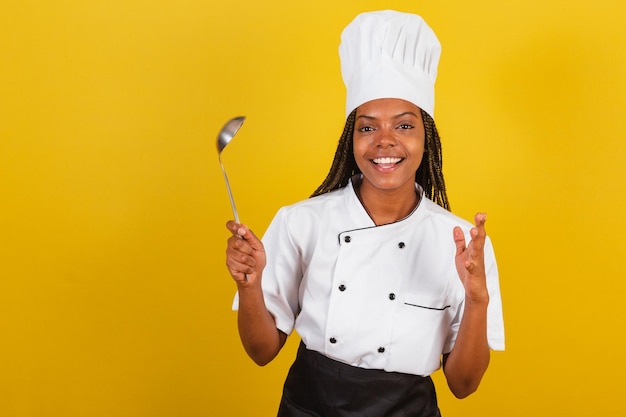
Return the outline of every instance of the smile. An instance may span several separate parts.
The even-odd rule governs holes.
[[[380,165],[392,165],[398,163],[403,160],[401,159],[403,158],[391,157],[386,157],[382,158],[376,158],[371,161],[374,163]]]

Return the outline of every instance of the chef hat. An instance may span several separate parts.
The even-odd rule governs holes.
[[[421,17],[417,15],[386,10],[363,13],[357,16],[343,31],[339,48],[342,76],[347,89],[346,116],[363,103],[380,98],[398,98],[406,100],[416,105],[433,117],[434,113],[434,87],[441,47],[436,35]]]

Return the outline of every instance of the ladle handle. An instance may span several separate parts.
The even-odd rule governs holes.
[[[221,158],[218,158],[221,166],[226,185],[231,205],[235,220],[239,225],[241,223],[240,222],[233,195],[225,169],[221,161]]]

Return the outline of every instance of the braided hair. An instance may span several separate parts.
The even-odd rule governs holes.
[[[440,139],[434,121],[430,115],[420,109],[425,131],[425,144],[424,157],[416,173],[415,180],[424,190],[426,197],[447,210],[450,210],[442,169],[442,155]],[[356,108],[348,117],[342,134],[329,172],[326,178],[310,197],[314,197],[346,186],[352,176],[361,172],[354,158],[353,149],[353,137],[356,114]]]

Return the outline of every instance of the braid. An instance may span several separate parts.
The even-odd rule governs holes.
[[[442,152],[440,138],[434,121],[430,115],[421,109],[425,132],[425,147],[424,156],[421,164],[416,173],[416,182],[423,187],[426,196],[434,202],[447,210],[450,210],[442,168]]]
[[[356,109],[351,112],[346,121],[346,123],[335,154],[331,168],[325,180],[315,191],[310,197],[314,197],[346,186],[353,175],[360,172],[358,167],[354,158],[352,142],[356,112]]]
[[[442,155],[440,139],[434,121],[430,115],[421,110],[425,133],[425,148],[423,160],[416,173],[416,182],[421,185],[424,190],[426,197],[449,211],[450,206],[448,201],[442,169]],[[353,139],[356,108],[348,117],[329,172],[326,178],[310,197],[314,197],[346,186],[352,176],[361,172],[355,161],[353,151]]]

